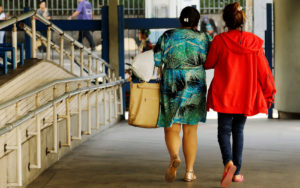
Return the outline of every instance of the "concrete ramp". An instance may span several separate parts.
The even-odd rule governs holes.
[[[52,62],[45,60],[35,59],[31,59],[26,62],[24,67],[20,67],[15,71],[11,72],[7,75],[0,76],[0,103],[7,101],[17,96],[19,96],[40,86],[55,80],[68,78],[75,77],[73,74],[63,69],[56,64]]]

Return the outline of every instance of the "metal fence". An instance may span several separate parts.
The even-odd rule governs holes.
[[[76,9],[79,0],[47,0],[47,6],[52,17],[53,16],[66,16],[72,14]],[[5,12],[12,16],[20,15],[24,11],[24,7],[29,7],[36,10],[39,6],[39,0],[0,0],[0,4],[4,7]],[[205,14],[212,14],[219,13],[223,9],[226,4],[235,2],[239,2],[244,8],[247,0],[200,0],[200,13]],[[145,0],[119,0],[120,4],[124,6],[124,10],[125,16],[136,16],[143,17],[145,14]],[[109,0],[89,0],[94,8],[94,15],[101,15],[101,6],[109,4]]]
[[[214,14],[218,13],[223,10],[223,9],[226,5],[230,3],[239,2],[243,8],[245,8],[246,2],[246,0],[200,0],[200,13],[205,14]]]

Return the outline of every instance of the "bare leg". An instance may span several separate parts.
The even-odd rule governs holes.
[[[175,180],[176,178],[176,172],[179,165],[180,165],[179,152],[180,147],[181,143],[180,134],[179,136],[181,129],[181,125],[179,124],[173,124],[173,126],[169,128],[165,128],[165,139],[166,143],[170,156],[170,164],[167,170],[166,175],[165,177],[166,181],[171,182]]]
[[[185,158],[186,166],[186,171],[193,171],[193,168],[196,157],[197,151],[197,131],[198,125],[183,125],[183,150]]]
[[[181,129],[181,125],[179,124],[173,124],[173,126],[168,128],[166,128],[164,129],[165,133],[165,139],[166,145],[170,155],[170,158],[172,159],[175,157],[173,156],[178,156],[181,144],[181,139],[179,134],[180,134]]]

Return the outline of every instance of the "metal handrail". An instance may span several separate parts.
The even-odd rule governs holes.
[[[101,58],[96,54],[90,50],[81,43],[74,39],[73,37],[66,33],[54,24],[37,13],[37,12],[33,10],[20,15],[0,23],[0,30],[6,27],[11,25],[15,25],[16,23],[24,20],[29,18],[33,16],[43,23],[44,24],[51,28],[54,31],[63,37],[63,38],[68,40],[74,44],[74,46],[75,46],[81,49],[90,55],[95,59],[99,61],[112,71],[114,71],[114,68],[104,60]],[[34,37],[36,36],[32,36],[30,37]]]
[[[76,40],[68,34],[63,32],[61,29],[54,24],[50,22],[50,21],[46,19],[42,16],[38,14],[35,14],[36,17],[43,23],[48,26],[49,26],[55,31],[59,34],[63,36],[65,36],[63,37],[71,42],[74,42],[74,45],[78,47],[79,48],[81,48],[89,54],[90,54],[95,58],[99,60],[103,63],[104,63],[106,67],[111,68],[109,69],[114,70],[113,67],[104,60],[87,48],[81,43]]]
[[[22,21],[35,15],[36,13],[37,12],[33,10],[31,11],[30,11],[20,15],[21,16],[14,17],[0,23],[0,30],[6,27],[14,24],[20,21]]]
[[[118,81],[113,82],[97,85],[79,89],[69,92],[65,93],[64,95],[60,96],[55,99],[52,100],[36,109],[32,111],[15,121],[11,123],[5,124],[7,125],[1,128],[0,129],[0,136],[9,132],[15,128],[19,126],[23,123],[28,120],[47,109],[52,106],[58,102],[70,97],[71,97],[80,93],[86,92],[91,90],[102,89],[114,86],[119,85],[124,83],[124,80],[120,80]]]
[[[91,76],[79,77],[64,79],[56,80],[49,83],[33,90],[28,92],[24,94],[14,98],[1,104],[0,105],[0,110],[1,110],[22,100],[33,95],[51,87],[55,86],[54,85],[71,82],[80,81],[84,81],[93,80],[93,79],[106,77],[106,75],[105,73],[101,73],[101,74]]]

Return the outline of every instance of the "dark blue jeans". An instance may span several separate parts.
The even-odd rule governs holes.
[[[243,134],[244,127],[247,117],[241,114],[230,114],[218,113],[218,140],[221,152],[222,153],[223,163],[225,165],[231,160],[237,168],[235,175],[239,175],[240,173],[242,162],[242,157],[244,138],[244,132]],[[231,147],[231,133],[233,138],[232,149]]]
[[[92,34],[91,35],[90,31],[79,31],[78,41],[81,43],[82,43],[83,39],[84,38],[86,37],[90,45],[92,51],[96,50],[95,49],[95,45]]]

